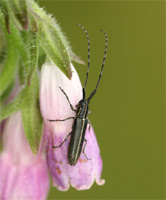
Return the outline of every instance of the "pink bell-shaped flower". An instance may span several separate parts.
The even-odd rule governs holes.
[[[70,185],[78,190],[82,190],[89,189],[96,179],[97,184],[100,185],[104,184],[104,180],[101,180],[100,178],[102,170],[102,161],[100,155],[100,151],[98,145],[92,126],[88,125],[86,130],[85,137],[87,144],[85,150],[86,156],[91,159],[87,159],[82,152],[75,166],[71,166],[68,161],[68,148],[70,137],[67,140],[61,147],[57,148],[53,148],[53,146],[57,146],[62,143],[68,134],[72,131],[73,119],[68,120],[59,122],[51,122],[47,119],[55,120],[60,119],[64,119],[70,117],[75,117],[75,112],[72,111],[66,97],[60,88],[62,88],[67,95],[70,101],[74,108],[82,98],[82,87],[77,72],[72,65],[72,79],[70,80],[65,76],[55,64],[46,64],[42,66],[41,76],[40,91],[40,104],[41,112],[45,122],[44,134],[44,140],[47,141],[46,145],[47,153],[46,151],[47,161],[52,177],[54,187],[55,186],[60,190],[69,190]]]
[[[0,200],[13,200],[20,199],[24,200],[26,199],[37,200],[42,200],[46,199],[49,189],[49,179],[46,162],[44,157],[42,154],[34,155],[33,154],[27,141],[24,134],[23,126],[22,122],[21,113],[17,112],[8,119],[5,122],[2,135],[3,139],[3,150],[0,156]]]

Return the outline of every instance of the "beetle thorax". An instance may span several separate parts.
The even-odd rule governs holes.
[[[78,103],[77,108],[77,117],[84,118],[86,118],[88,111],[88,101],[86,100],[82,100]]]

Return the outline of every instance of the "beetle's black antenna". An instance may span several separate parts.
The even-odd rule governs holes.
[[[85,89],[87,82],[89,73],[90,61],[90,43],[88,34],[85,28],[80,24],[78,24],[84,31],[86,34],[86,35],[88,42],[88,65],[86,78],[85,83],[83,87],[83,99],[85,99]]]
[[[107,52],[107,47],[108,39],[107,35],[105,31],[101,29],[100,32],[101,30],[104,34],[106,39],[105,50],[103,61],[100,76],[99,74],[99,78],[95,89],[90,95],[88,99],[88,103],[90,100],[95,94],[97,90],[100,80],[102,75],[105,62],[105,60]]]

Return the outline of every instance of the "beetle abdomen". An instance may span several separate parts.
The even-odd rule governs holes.
[[[77,118],[76,118],[73,125],[73,131],[71,135],[70,144],[69,142],[68,156],[69,164],[71,165],[75,165],[81,153],[82,149],[85,136],[85,133],[88,121],[87,119]]]

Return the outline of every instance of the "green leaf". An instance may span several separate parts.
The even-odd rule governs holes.
[[[32,80],[31,85],[26,88],[28,88],[21,108],[23,121],[24,129],[26,137],[29,143],[33,153],[36,154],[38,151],[41,137],[42,133],[42,122],[43,122],[40,111],[38,95],[39,95],[39,82],[37,76],[37,74],[34,74],[34,76]]]
[[[18,110],[19,110],[19,109],[21,106],[22,101],[27,89],[25,87],[24,90],[23,88],[15,98],[14,100],[13,100],[2,109],[0,109],[0,120],[1,122],[4,118],[5,119]]]

